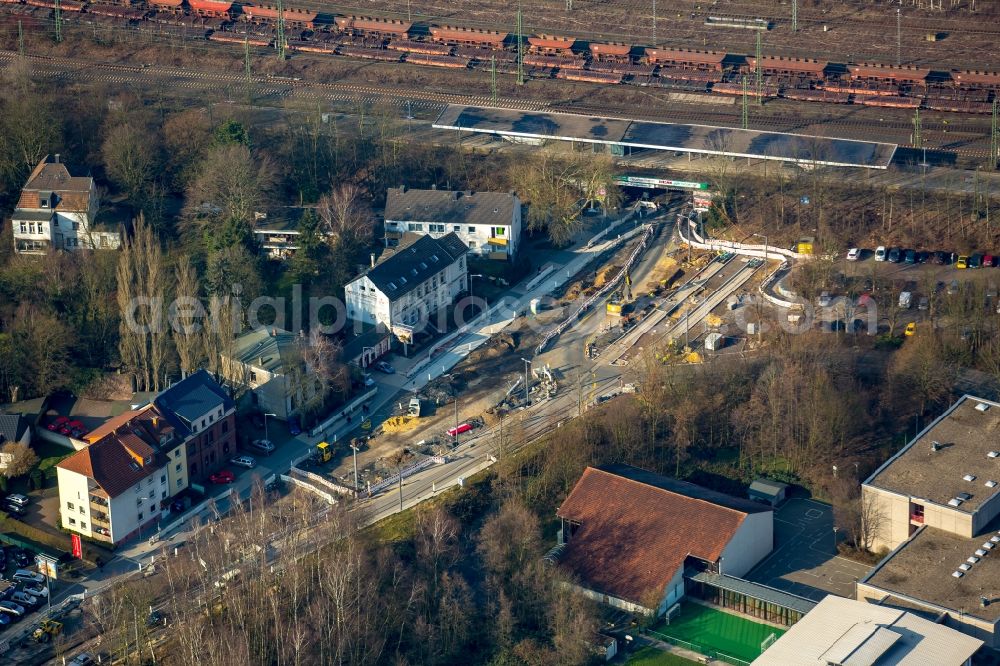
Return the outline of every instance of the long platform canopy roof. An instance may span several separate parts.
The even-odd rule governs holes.
[[[763,159],[814,165],[887,169],[896,149],[896,144],[711,126],[656,122],[534,111],[524,111],[456,105],[449,105],[439,116],[433,126],[437,128],[482,133],[511,138],[560,140],[625,146],[636,148]]]

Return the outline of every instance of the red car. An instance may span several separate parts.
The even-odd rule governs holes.
[[[222,470],[209,476],[209,481],[214,484],[225,484],[232,483],[235,479],[235,475],[230,471],[226,470]]]
[[[69,418],[65,416],[59,416],[51,422],[46,426],[49,431],[57,431],[69,422]]]
[[[472,430],[473,426],[467,422],[452,428],[449,428],[446,432],[448,436],[454,437],[458,435]]]
[[[87,431],[79,420],[72,420],[63,424],[59,431],[60,434],[77,437]]]
[[[998,264],[997,258],[999,258],[987,253],[983,258],[983,267],[992,267]]]

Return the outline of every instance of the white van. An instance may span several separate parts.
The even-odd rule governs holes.
[[[19,569],[11,576],[12,580],[23,582],[45,583],[46,578],[39,573],[24,569]]]
[[[875,252],[874,257],[875,261],[880,262],[884,262],[886,259],[886,250],[885,246],[878,246]]]
[[[899,307],[905,309],[909,309],[912,304],[912,293],[908,291],[902,291],[899,296]]]

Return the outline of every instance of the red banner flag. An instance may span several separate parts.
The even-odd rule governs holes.
[[[72,555],[77,558],[82,558],[82,544],[81,537],[76,534],[71,534],[72,551]]]

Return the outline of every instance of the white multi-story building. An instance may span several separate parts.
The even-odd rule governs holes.
[[[385,213],[385,228],[387,245],[392,245],[407,232],[425,234],[438,238],[454,232],[472,253],[496,259],[510,259],[516,255],[521,233],[521,202],[514,193],[431,190],[412,189],[401,187],[388,189]]]
[[[96,220],[99,204],[93,178],[72,176],[58,154],[45,158],[35,167],[22,191],[12,218],[15,249],[20,254],[44,254],[50,250],[115,249],[121,247],[122,235],[119,228],[99,229]]]
[[[348,318],[367,324],[382,324],[398,335],[402,329],[411,328],[427,320],[432,314],[450,305],[457,295],[467,290],[467,270],[466,255],[470,250],[455,234],[449,233],[440,238],[428,236],[407,236],[391,255],[386,255],[368,271],[346,285],[345,289]]]
[[[110,435],[68,457],[57,465],[61,526],[67,530],[100,540],[118,543],[138,533],[142,527],[156,523],[160,517],[161,503],[171,495],[164,457],[141,438],[131,433]]]

